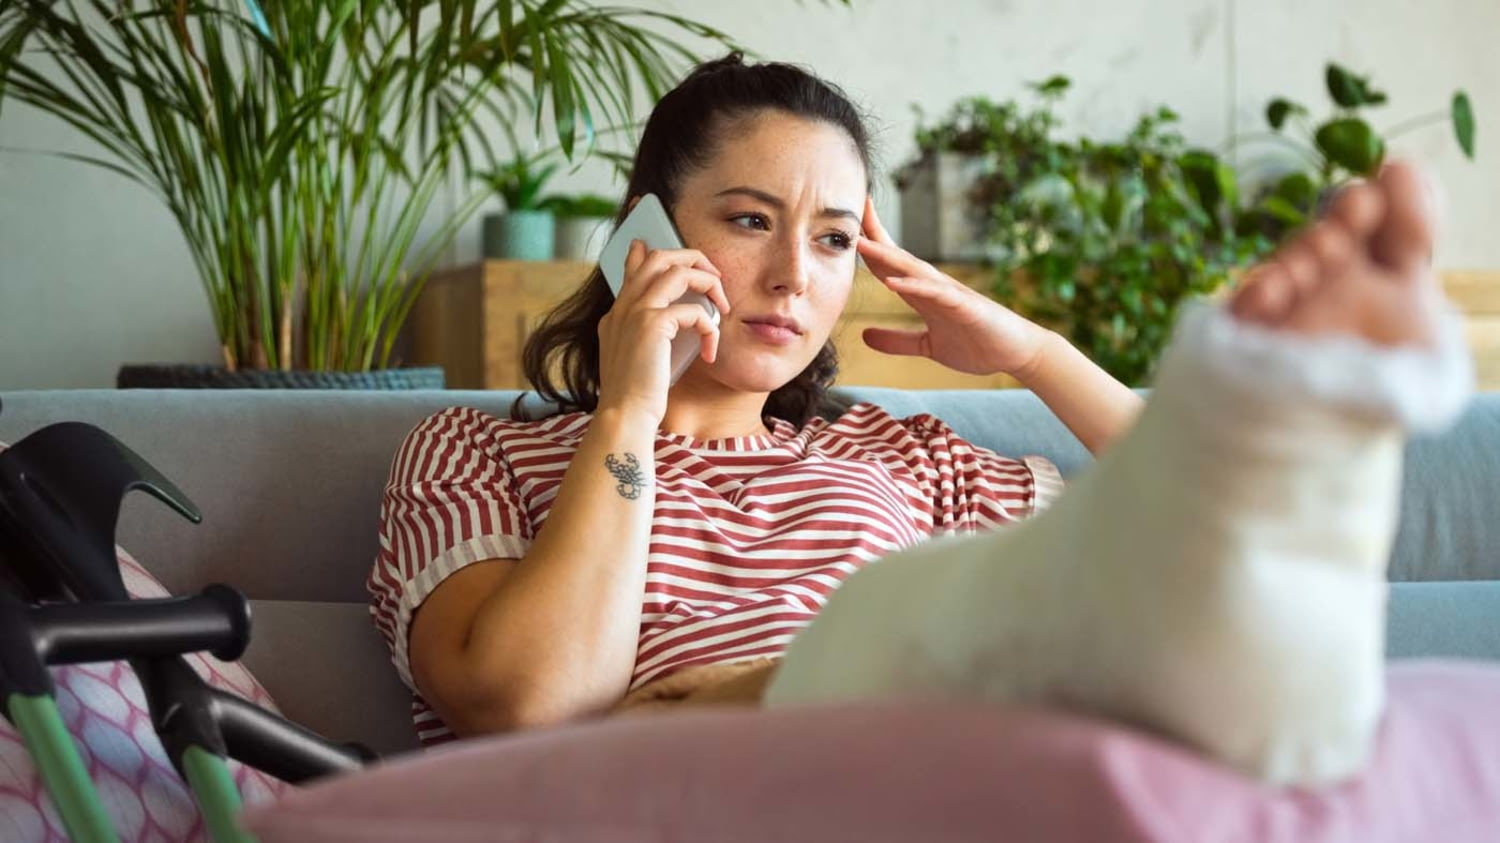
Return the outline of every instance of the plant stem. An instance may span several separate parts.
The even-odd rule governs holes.
[[[1310,154],[1305,146],[1279,132],[1260,131],[1242,134],[1227,141],[1218,149],[1221,155],[1235,149],[1244,142],[1255,141],[1275,141],[1300,155],[1306,163],[1314,167],[1322,166],[1322,160]]]
[[[1447,111],[1436,111],[1406,120],[1386,130],[1383,135],[1388,139],[1421,127],[1450,119]]]

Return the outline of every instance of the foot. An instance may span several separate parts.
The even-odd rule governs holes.
[[[1358,336],[1379,345],[1429,344],[1436,337],[1435,315],[1442,296],[1430,263],[1436,219],[1432,188],[1419,169],[1409,163],[1395,162],[1388,164],[1374,181],[1352,184],[1341,191],[1324,217],[1278,250],[1269,261],[1251,270],[1231,301],[1231,311],[1237,318],[1269,327],[1311,335],[1341,334]]]

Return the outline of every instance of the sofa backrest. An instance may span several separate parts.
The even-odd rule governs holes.
[[[384,751],[412,745],[404,712],[386,701],[363,710],[340,691],[354,685],[390,699],[402,694],[382,644],[364,618],[365,580],[376,552],[379,499],[394,451],[405,434],[427,414],[458,403],[505,415],[516,392],[138,391],[134,390],[0,392],[0,441],[14,442],[38,427],[61,420],[90,421],[116,436],[172,478],[200,507],[205,522],[193,526],[144,495],[132,495],[122,515],[118,539],[174,593],[192,592],[211,582],[231,583],[256,601],[257,633],[246,659],[293,718],[315,726],[340,725]],[[1500,579],[1500,394],[1483,394],[1457,428],[1443,437],[1410,443],[1401,527],[1390,575],[1395,580]],[[844,394],[848,400],[875,400],[899,416],[928,411],[951,423],[963,437],[1003,453],[1046,455],[1069,474],[1088,464],[1088,454],[1030,392],[909,391],[855,387]]]

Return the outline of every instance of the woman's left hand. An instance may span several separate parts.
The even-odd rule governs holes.
[[[919,314],[926,326],[921,330],[903,330],[874,327],[864,329],[863,340],[873,349],[890,354],[927,357],[957,371],[981,375],[1000,373],[1019,375],[1033,367],[1045,347],[1050,332],[898,247],[877,218],[872,199],[867,199],[858,251],[874,275]]]

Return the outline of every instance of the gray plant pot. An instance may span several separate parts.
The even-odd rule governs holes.
[[[927,155],[902,169],[899,175],[901,218],[901,246],[921,258],[931,261],[971,262],[983,260],[991,256],[985,247],[982,215],[969,198],[977,180],[991,171],[993,164],[983,157],[946,152]]]
[[[604,245],[610,235],[613,219],[606,217],[566,217],[557,219],[555,243],[555,259],[589,262],[597,262]]]
[[[555,220],[551,211],[531,211],[527,210],[488,215],[483,218],[483,254],[485,258],[539,261],[553,260],[554,252]]]

